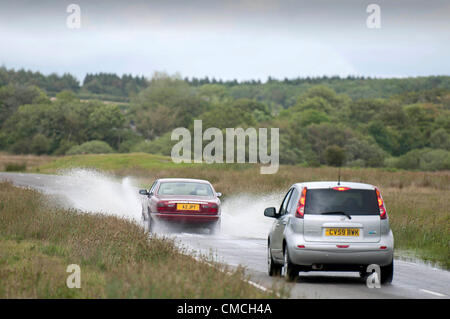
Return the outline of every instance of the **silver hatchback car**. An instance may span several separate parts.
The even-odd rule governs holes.
[[[264,216],[276,218],[268,237],[268,271],[270,276],[283,274],[289,282],[295,280],[300,271],[359,271],[362,277],[367,275],[366,271],[368,266],[374,264],[379,266],[381,271],[381,283],[391,283],[393,276],[393,262],[394,240],[384,202],[378,189],[374,186],[368,184],[345,182],[307,182],[292,185],[286,195],[278,211],[275,207],[265,208]]]

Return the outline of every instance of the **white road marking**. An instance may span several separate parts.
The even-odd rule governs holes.
[[[247,282],[251,285],[257,288],[266,292],[267,291],[269,290],[267,288],[252,281],[248,280]]]
[[[446,295],[436,292],[424,289],[419,289],[422,291],[426,293],[427,293],[438,296],[443,297],[447,296]]]

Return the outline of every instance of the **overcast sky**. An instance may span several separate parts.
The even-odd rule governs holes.
[[[450,75],[450,1],[391,0],[387,1],[324,0],[306,1],[282,0],[246,0],[242,1],[186,0],[106,1],[86,0],[54,1],[23,0],[7,1],[0,0],[0,63],[8,68],[24,68],[48,74],[70,72],[82,80],[86,73],[109,72],[151,76],[154,71],[178,72],[184,77],[201,77],[206,76],[225,79],[266,79],[270,75],[277,78],[331,75],[358,75],[384,77],[399,76]],[[69,29],[66,24],[67,6],[73,2],[81,7],[81,29]],[[367,6],[373,2],[381,7],[381,29],[367,28]]]

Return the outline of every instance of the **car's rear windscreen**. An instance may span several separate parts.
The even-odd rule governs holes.
[[[213,197],[213,192],[211,188],[208,184],[204,183],[188,182],[162,182],[159,188],[158,193],[160,195],[184,195],[203,196]]]
[[[375,190],[351,189],[342,191],[331,189],[308,189],[306,195],[305,210],[305,214],[318,214],[338,212],[343,212],[350,215],[379,215],[380,211],[378,206],[377,197]]]

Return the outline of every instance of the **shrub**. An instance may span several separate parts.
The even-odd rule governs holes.
[[[17,141],[13,144],[11,145],[9,149],[12,153],[17,154],[27,154],[31,152],[30,149],[30,145],[29,141],[23,139]]]
[[[446,131],[446,130],[442,128],[433,132],[430,137],[430,143],[433,148],[440,149],[450,150],[450,136]]]
[[[407,169],[415,169],[428,171],[443,170],[450,170],[450,152],[445,150],[439,149],[434,149],[424,148],[426,149],[413,150],[402,156],[400,156],[394,164],[396,168]]]
[[[59,147],[52,153],[55,155],[63,155],[67,153],[72,147],[76,146],[76,143],[72,141],[65,140],[61,140],[59,144]]]
[[[325,153],[325,157],[327,164],[333,166],[338,166],[336,167],[342,166],[345,161],[345,157],[346,157],[344,149],[336,145],[331,145],[326,148]]]
[[[86,142],[80,145],[75,146],[69,149],[70,150],[66,152],[66,155],[87,154],[97,154],[112,153],[113,149],[106,142],[95,140],[92,141]]]
[[[44,135],[42,134],[37,134],[32,138],[30,147],[32,152],[38,155],[40,155],[48,153],[51,147],[51,140]]]
[[[132,152],[142,152],[170,156],[172,148],[178,141],[171,141],[171,132],[169,132],[151,141],[143,141],[137,144],[132,147]]]
[[[352,163],[358,161],[356,166],[365,167],[369,166],[372,167],[378,167],[383,166],[385,156],[385,152],[379,147],[375,144],[371,144],[365,139],[352,138],[348,140],[345,146],[346,156],[347,154],[347,161]],[[354,164],[350,165],[353,166]]]
[[[26,163],[6,163],[5,166],[5,170],[6,172],[10,172],[25,171],[26,169]]]

